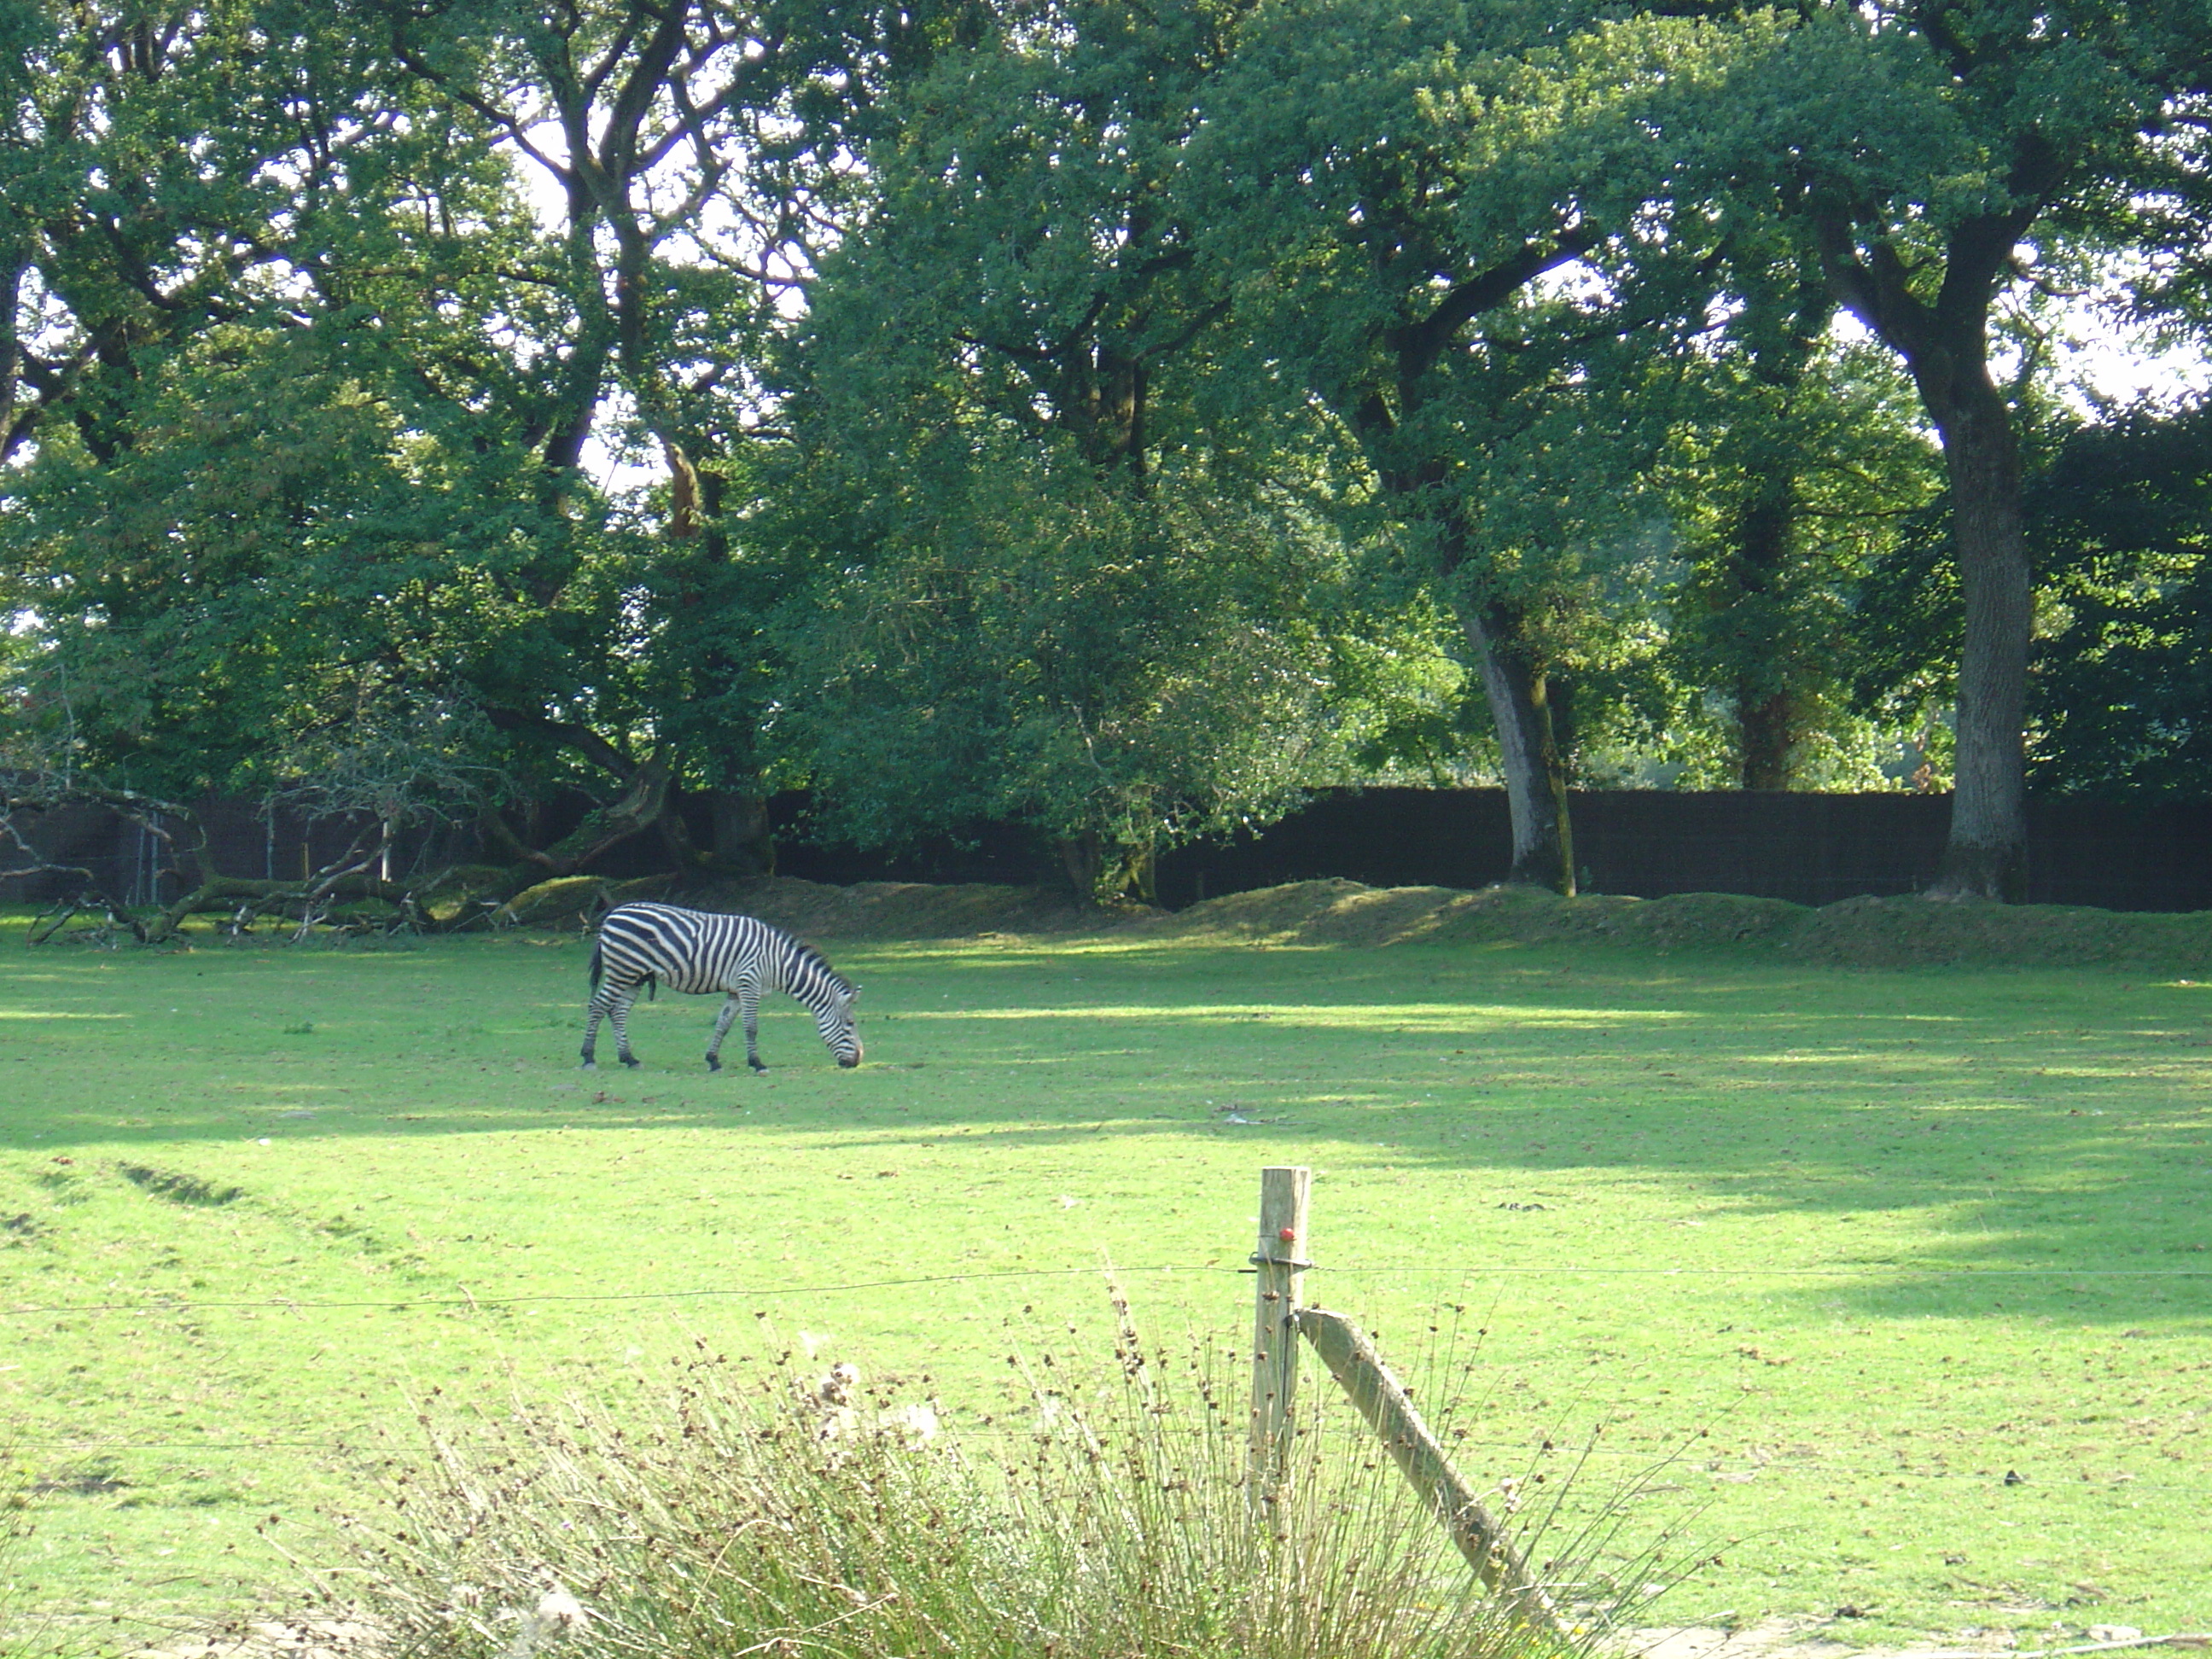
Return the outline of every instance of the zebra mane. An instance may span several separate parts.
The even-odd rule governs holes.
[[[783,936],[791,945],[796,962],[802,969],[826,979],[842,994],[849,998],[854,994],[851,983],[832,968],[824,957],[811,945],[787,932]]]

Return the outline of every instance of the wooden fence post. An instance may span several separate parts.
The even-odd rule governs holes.
[[[1293,1316],[1302,1291],[1306,1260],[1310,1170],[1304,1166],[1270,1166],[1262,1169],[1257,1247],[1251,1259],[1256,1273],[1253,1393],[1248,1454],[1247,1503],[1255,1519],[1272,1528],[1272,1507],[1279,1500],[1287,1475],[1293,1436],[1298,1334]]]
[[[1504,1598],[1515,1613],[1528,1622],[1556,1632],[1560,1623],[1552,1599],[1529,1574],[1525,1563],[1421,1419],[1409,1395],[1389,1371],[1364,1332],[1341,1314],[1315,1308],[1297,1310],[1293,1322],[1314,1346],[1391,1455],[1423,1503],[1442,1523],[1485,1585]]]

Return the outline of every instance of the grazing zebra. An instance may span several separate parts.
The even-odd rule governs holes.
[[[858,992],[811,946],[766,923],[747,916],[702,912],[656,903],[629,903],[615,908],[602,921],[589,969],[593,991],[580,1053],[585,1069],[593,1069],[596,1036],[602,1017],[611,1018],[622,1065],[637,1066],[627,1037],[627,1017],[641,987],[663,983],[672,990],[695,994],[726,993],[705,1054],[709,1071],[720,1070],[718,1054],[733,1017],[742,1014],[749,1066],[757,1073],[767,1070],[757,1052],[757,1005],[763,989],[783,990],[813,1012],[822,1038],[842,1067],[856,1066],[863,1057],[852,1006]]]

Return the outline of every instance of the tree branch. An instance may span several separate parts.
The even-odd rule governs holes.
[[[1549,246],[1532,242],[1506,259],[1457,283],[1422,320],[1392,331],[1389,343],[1397,360],[1401,380],[1417,379],[1433,367],[1459,329],[1475,316],[1498,305],[1533,278],[1580,257],[1595,241],[1590,233],[1578,227],[1563,230]]]
[[[639,766],[617,745],[585,726],[556,720],[539,714],[506,708],[485,708],[484,716],[495,729],[538,738],[561,746],[574,749],[627,782]]]

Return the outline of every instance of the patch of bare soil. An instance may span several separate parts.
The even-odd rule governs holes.
[[[1873,1647],[1838,1638],[1838,1620],[1802,1616],[1767,1617],[1733,1627],[1659,1627],[1620,1631],[1596,1644],[1596,1651],[1624,1659],[2061,1659],[2062,1656],[2105,1656],[2127,1650],[2163,1647],[2202,1649],[2212,1644],[2212,1636],[2186,1635],[2106,1640],[2038,1651],[2023,1650],[2014,1632],[1990,1629],[1949,1644],[1917,1643],[1901,1647]],[[389,1651],[377,1626],[364,1620],[301,1617],[292,1620],[255,1620],[178,1638],[169,1644],[130,1650],[123,1659],[382,1659]],[[2104,1634],[2108,1627],[2091,1626],[2092,1638]]]
[[[1986,1659],[2018,1650],[2013,1633],[1992,1632],[1969,1643],[1914,1644],[1901,1648],[1871,1648],[1838,1638],[1834,1620],[1802,1617],[1768,1617],[1736,1627],[1658,1628],[1623,1632],[1604,1644],[1626,1659]]]

